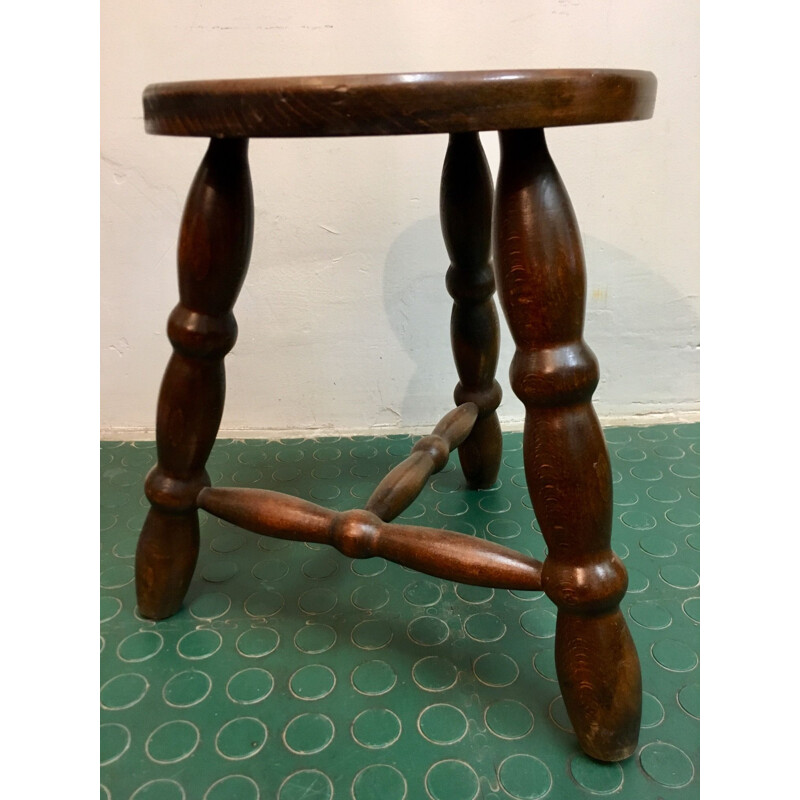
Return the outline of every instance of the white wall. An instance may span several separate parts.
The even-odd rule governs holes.
[[[176,300],[175,245],[184,196],[206,146],[203,140],[144,135],[140,95],[147,83],[186,79],[473,69],[591,67],[650,69],[660,79],[655,115],[652,121],[551,130],[547,140],[570,194],[584,235],[589,281],[586,338],[600,359],[602,378],[594,399],[604,422],[695,418],[699,408],[699,9],[696,0],[406,0],[388,3],[381,0],[170,0],[104,0],[102,4],[101,327],[101,429],[106,438],[152,435],[158,386],[170,350],[164,323]],[[446,136],[253,141],[250,161],[255,192],[256,230],[249,274],[235,311],[241,334],[227,361],[228,397],[221,432],[269,435],[409,430],[429,426],[451,406],[455,374],[449,348],[450,299],[443,286],[448,260],[438,231],[438,185]],[[505,389],[500,418],[513,426],[523,418],[522,407],[509,388],[507,374],[513,349],[504,321],[499,378]],[[496,176],[497,137],[483,133],[484,146]]]

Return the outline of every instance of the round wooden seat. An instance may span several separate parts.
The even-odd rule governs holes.
[[[574,69],[568,70],[526,70],[272,78],[164,83],[147,86],[143,96],[145,125],[148,133],[181,136],[224,137],[307,137],[417,134],[563,126],[647,119],[652,115],[656,90],[656,77],[647,71]]]

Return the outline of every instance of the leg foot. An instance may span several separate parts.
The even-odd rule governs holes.
[[[195,510],[174,515],[151,507],[147,517],[137,545],[136,558],[136,592],[140,614],[147,619],[160,620],[173,615],[179,610],[190,584],[198,556],[199,536],[198,516]]]

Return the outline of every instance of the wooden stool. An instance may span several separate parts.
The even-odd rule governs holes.
[[[168,319],[168,334],[174,350],[163,379],[157,411],[158,462],[146,479],[145,492],[151,504],[136,553],[136,590],[141,615],[160,620],[178,611],[192,578],[199,548],[198,508],[258,534],[331,545],[352,558],[379,556],[436,577],[487,587],[544,591],[558,608],[555,653],[558,678],[570,719],[584,752],[605,762],[625,759],[636,749],[641,713],[641,676],[637,654],[619,606],[627,587],[626,569],[611,549],[612,479],[604,438],[590,400],[599,376],[597,360],[583,340],[585,275],[581,243],[573,209],[545,144],[544,127],[646,119],[652,115],[657,80],[649,72],[596,70],[519,71],[226,80],[152,85],[144,91],[145,124],[149,134],[210,137],[210,144],[190,190],[182,220],[178,250],[179,302]],[[223,358],[234,345],[238,329],[231,311],[248,267],[253,231],[253,200],[247,157],[249,138],[383,135],[449,133],[441,185],[441,223],[451,263],[445,282],[454,302],[451,325],[453,351],[459,378],[454,394],[456,406],[379,485],[364,509],[336,513],[295,498],[269,491],[211,487],[205,466],[220,425],[225,389]],[[524,462],[529,492],[549,552],[544,563],[487,541],[456,533],[387,523],[410,504],[456,446],[469,487],[486,488],[496,482],[503,444],[497,414],[502,392],[494,377],[498,356],[498,319],[493,300],[496,276],[502,306],[517,347],[510,372],[512,388],[525,405]],[[492,180],[477,132],[498,130],[502,157],[492,212]],[[489,257],[493,239],[494,271]]]

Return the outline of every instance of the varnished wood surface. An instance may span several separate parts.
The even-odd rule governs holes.
[[[444,468],[448,461],[450,452],[464,442],[474,428],[478,414],[478,407],[472,402],[461,405],[449,412],[439,421],[430,435],[423,437],[415,443],[409,456],[386,475],[367,501],[365,508],[384,521],[390,521],[410,505],[423,489],[431,476]]]
[[[656,86],[654,74],[640,70],[561,69],[557,70],[519,70],[236,79],[164,83],[147,86],[143,98],[145,126],[147,133],[182,136],[225,137],[301,137],[418,134],[576,125],[646,119],[652,115]]]
[[[619,605],[627,586],[626,569],[610,547],[612,512],[612,478],[603,434],[590,401],[599,377],[597,360],[582,338],[586,281],[579,230],[569,198],[548,152],[543,130],[501,132],[501,163],[497,186],[495,213],[495,260],[501,301],[516,347],[510,373],[512,388],[527,408],[523,443],[526,478],[534,509],[549,551],[542,572],[543,589],[558,608],[555,652],[557,673],[566,708],[582,748],[599,760],[614,761],[629,757],[636,748],[641,712],[641,681],[639,660]]]
[[[497,480],[502,452],[502,434],[496,411],[502,397],[501,387],[495,379],[499,350],[499,321],[494,301],[495,283],[490,259],[493,192],[491,173],[477,132],[450,134],[442,172],[440,188],[440,215],[443,238],[451,262],[446,275],[447,289],[454,301],[450,327],[452,349],[459,380],[454,392],[455,403],[474,402],[479,410],[478,419],[469,437],[459,448],[460,463],[469,488],[487,489]]]
[[[541,562],[500,545],[463,534],[436,529],[385,523],[367,510],[335,512],[291,496],[265,490],[214,487],[201,490],[197,505],[215,516],[255,533],[289,540],[329,544],[351,558],[380,557],[429,575],[466,584],[508,589],[537,590],[541,588]]]
[[[140,613],[146,618],[161,619],[178,612],[194,571],[198,548],[196,495],[209,481],[204,467],[218,431],[225,397],[224,356],[236,342],[237,326],[231,311],[248,266],[253,232],[253,204],[246,140],[212,140],[189,191],[182,220],[178,250],[179,302],[168,319],[167,333],[174,349],[163,378],[158,401],[156,432],[158,461],[146,479],[145,491],[151,506],[136,551],[136,589]]]

